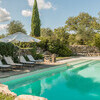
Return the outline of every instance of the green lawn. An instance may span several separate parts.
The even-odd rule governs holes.
[[[7,96],[0,93],[0,100],[14,100],[14,97],[11,96]]]

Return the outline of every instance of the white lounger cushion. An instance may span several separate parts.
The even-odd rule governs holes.
[[[8,65],[0,65],[0,67],[4,68],[8,68],[12,66]]]
[[[32,64],[34,63],[32,62],[30,62],[26,61],[24,57],[22,56],[19,57],[21,63]]]
[[[15,63],[14,63],[12,59],[10,58],[12,57],[4,57],[4,58],[7,63],[8,64],[12,65],[21,66],[23,64]]]
[[[3,64],[0,59],[0,67],[5,68],[12,67],[9,65],[3,65]]]
[[[32,55],[27,55],[27,56],[30,61],[37,62],[42,62],[42,60],[35,60]]]
[[[14,63],[11,59],[10,57],[4,57],[4,58],[8,65],[9,64],[14,64]]]

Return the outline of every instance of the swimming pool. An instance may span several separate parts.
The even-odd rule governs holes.
[[[18,95],[24,94],[40,96],[43,97],[48,98],[48,100],[100,100],[100,61],[94,61],[90,63],[80,67],[73,69],[74,70],[67,69],[66,64],[62,65],[61,65],[57,68],[47,71],[40,71],[40,73],[31,74],[26,75],[26,74],[21,77],[20,76],[16,76],[16,79],[15,77],[11,77],[10,81],[2,81],[4,85],[5,84],[8,85],[10,90]]]

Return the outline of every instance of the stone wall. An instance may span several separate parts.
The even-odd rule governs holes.
[[[80,56],[100,56],[100,51],[97,47],[93,46],[81,45],[71,45],[73,46],[68,47],[72,50],[73,54]]]

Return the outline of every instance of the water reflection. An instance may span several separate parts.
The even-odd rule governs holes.
[[[91,97],[87,97],[90,95],[94,96],[98,96],[99,99],[100,97],[100,82],[95,82],[93,78],[87,78],[82,76],[78,74],[79,72],[84,70],[86,67],[90,67],[92,65],[88,64],[87,66],[84,66],[84,68],[78,69],[72,72],[73,71],[66,71],[58,73],[53,73],[47,74],[49,75],[42,78],[38,77],[38,80],[34,82],[34,80],[32,83],[32,77],[29,78],[29,82],[28,80],[28,78],[26,82],[23,83],[27,83],[29,84],[24,84],[17,88],[13,90],[13,91],[19,95],[22,94],[34,95],[39,96],[43,96],[49,99],[50,98],[52,99],[49,100],[54,100],[50,96],[52,95],[55,96],[56,100],[61,100],[62,95],[65,99],[63,100],[67,100],[66,99],[66,97],[70,96],[69,97],[73,98],[74,96],[73,97],[71,96],[75,94],[79,97],[81,98],[85,97],[83,98],[93,98]],[[57,98],[59,93],[60,95],[61,93],[61,97]],[[92,100],[98,100],[96,99],[90,99]],[[86,100],[90,100],[88,99],[86,99]],[[74,99],[69,99],[72,100]],[[76,99],[79,100],[80,100],[80,99]],[[99,61],[98,63],[100,63]],[[83,100],[85,99],[83,99],[82,99]]]
[[[63,74],[66,80],[66,86],[69,88],[74,89],[78,91],[83,94],[84,93],[85,94],[90,93],[100,96],[100,83],[98,82],[94,82],[94,79],[93,78],[89,78],[83,77],[77,74],[77,73],[70,72],[67,72],[63,73]]]
[[[13,90],[12,91],[18,94],[18,95],[23,94],[33,95],[40,96],[45,92],[45,90],[49,89],[53,87],[53,85],[56,85],[57,81],[58,79],[59,81],[60,74],[51,74],[51,77],[46,78],[41,80],[39,80],[30,84],[24,85],[20,87]]]

